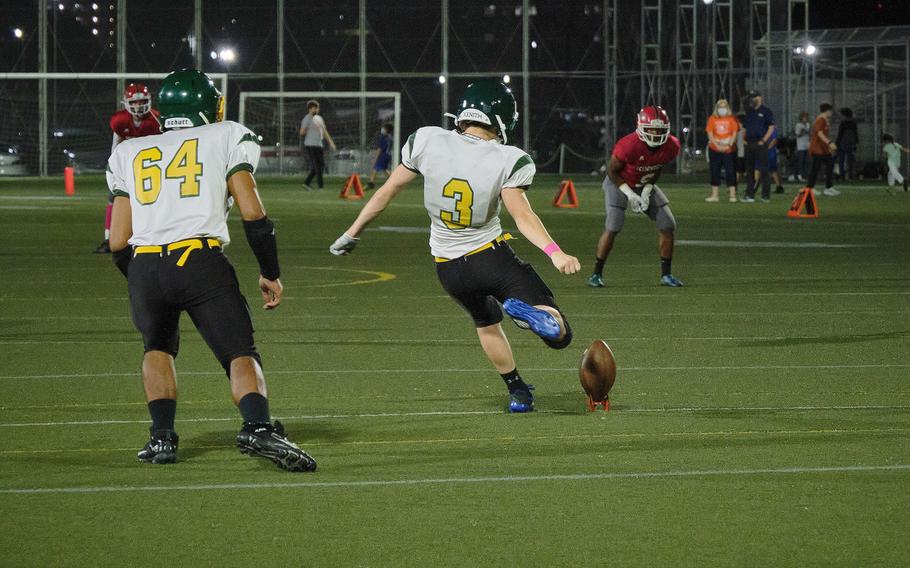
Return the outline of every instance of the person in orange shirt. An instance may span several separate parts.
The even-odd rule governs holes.
[[[816,118],[812,126],[809,150],[812,160],[807,185],[815,193],[814,187],[822,166],[824,166],[826,178],[823,194],[827,196],[836,196],[841,193],[833,187],[833,157],[837,149],[836,145],[831,139],[829,131],[830,121],[833,114],[833,107],[831,103],[823,102],[820,106],[820,113]]]
[[[736,141],[737,133],[740,128],[739,122],[732,114],[729,104],[725,99],[719,99],[715,105],[713,114],[708,119],[706,130],[709,140],[708,150],[710,167],[710,173],[711,195],[704,200],[708,202],[719,202],[719,188],[722,168],[729,193],[729,202],[737,202],[736,176],[734,165],[734,153],[736,149]]]

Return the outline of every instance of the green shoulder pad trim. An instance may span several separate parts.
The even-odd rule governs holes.
[[[114,189],[110,192],[112,193],[114,197],[125,197],[129,198],[129,194],[126,192],[122,190],[118,189]]]
[[[109,163],[107,163],[106,166],[106,172],[109,173],[113,173]]]
[[[226,175],[225,179],[228,180],[236,173],[240,171],[247,171],[251,173],[251,174],[255,171],[252,165],[248,163],[240,163],[235,166],[228,171]]]
[[[510,177],[523,167],[529,165],[534,164],[530,156],[525,153],[515,164],[509,176]]]
[[[261,145],[259,138],[255,134],[249,133],[245,133],[238,142],[238,145],[244,142],[253,142],[258,145]]]

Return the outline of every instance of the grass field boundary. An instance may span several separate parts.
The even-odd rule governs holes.
[[[370,480],[345,480],[318,482],[209,484],[187,485],[137,486],[108,486],[33,488],[0,488],[0,494],[11,495],[61,494],[198,491],[242,490],[348,488],[430,485],[449,485],[483,483],[546,482],[595,481],[599,480],[622,479],[638,480],[645,479],[752,476],[763,475],[793,475],[842,473],[910,472],[910,464],[889,464],[883,465],[796,467],[772,468],[658,471],[618,472],[512,476]]]

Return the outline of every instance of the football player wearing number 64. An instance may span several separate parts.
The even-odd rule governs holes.
[[[531,185],[536,169],[530,155],[509,144],[518,116],[515,98],[506,86],[491,80],[479,80],[468,86],[461,100],[454,131],[431,126],[418,129],[403,146],[401,163],[361,211],[354,223],[329,247],[332,254],[345,255],[354,249],[364,228],[381,214],[394,197],[420,174],[424,179],[424,203],[430,218],[430,248],[436,264],[437,275],[444,289],[472,317],[483,351],[502,377],[510,393],[509,412],[533,411],[532,385],[527,385],[519,374],[509,343],[501,327],[503,315],[499,304],[520,328],[531,330],[553,349],[567,348],[572,339],[572,331],[548,287],[529,264],[521,260],[507,243],[511,235],[502,231],[499,218],[500,203],[504,203],[523,236],[550,257],[553,266],[563,274],[573,274],[581,269],[578,259],[561,251],[531,207],[525,194]]]
[[[286,438],[280,422],[272,424],[260,356],[255,345],[249,307],[240,290],[234,269],[222,251],[230,242],[226,220],[234,202],[238,205],[246,236],[260,267],[259,285],[266,310],[280,305],[282,289],[274,228],[260,200],[253,174],[261,155],[257,136],[239,123],[222,120],[224,99],[207,75],[195,70],[182,70],[165,77],[158,97],[163,134],[128,140],[117,146],[108,163],[107,181],[114,200],[110,241],[115,263],[127,278],[132,318],[144,341],[142,378],[151,419],[150,440],[138,454],[140,460],[160,465],[177,461],[178,438],[175,427],[177,389],[175,363],[179,345],[179,318],[185,310],[229,377],[232,396],[244,421],[236,443],[242,453],[267,458],[283,469],[294,471],[314,471],[317,462]]]
[[[603,186],[606,209],[605,229],[598,242],[597,246],[594,272],[587,281],[589,287],[604,287],[603,268],[617,236],[623,227],[627,208],[633,212],[647,215],[656,224],[659,234],[659,249],[662,275],[659,283],[664,286],[680,287],[684,284],[672,275],[671,270],[676,222],[665,195],[656,184],[663,166],[675,159],[680,149],[680,141],[670,134],[670,119],[662,107],[652,105],[642,108],[638,113],[636,131],[621,138],[614,147]]]

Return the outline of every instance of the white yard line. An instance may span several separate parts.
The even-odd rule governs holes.
[[[100,486],[33,488],[0,488],[0,494],[13,495],[123,493],[131,492],[217,491],[236,490],[348,488],[433,485],[458,485],[463,484],[533,482],[569,482],[620,479],[640,480],[648,479],[751,476],[764,475],[793,475],[835,473],[910,472],[910,463],[881,465],[798,467],[747,469],[684,470],[588,473],[545,475],[434,478],[319,481],[280,483],[246,483],[144,486]]]
[[[858,369],[909,368],[910,364],[822,364],[818,365],[760,365],[726,366],[639,366],[620,367],[621,372],[675,371],[718,371],[741,370],[774,370],[819,369],[825,370]],[[268,370],[267,375],[285,375],[366,374],[389,373],[397,374],[414,373],[422,374],[455,373],[489,373],[492,369],[486,367],[482,368],[457,368],[446,369],[434,368],[412,369],[350,369],[316,370],[305,369],[291,370]],[[135,377],[140,373],[136,370],[124,372],[23,375],[0,375],[0,380],[15,379],[47,379]],[[522,371],[537,372],[558,372],[577,371],[576,367],[548,367],[546,368],[523,368]],[[186,371],[177,373],[181,376],[216,376],[223,375],[222,371],[213,370],[211,371]]]
[[[645,413],[649,414],[670,413],[752,412],[794,412],[896,410],[909,410],[910,405],[838,405],[820,406],[774,406],[752,407],[668,407],[615,409],[616,413]],[[286,421],[297,420],[328,420],[376,418],[428,417],[479,416],[503,415],[504,411],[443,411],[397,412],[339,414],[323,414],[288,416],[276,416],[277,419]],[[129,420],[63,421],[0,423],[0,428],[55,427],[64,426],[89,426],[147,424],[149,419]],[[201,417],[180,419],[182,423],[235,422],[240,419],[236,416],[228,417]],[[557,410],[537,410],[542,414],[576,414],[569,411]],[[795,433],[789,430],[785,433]]]

